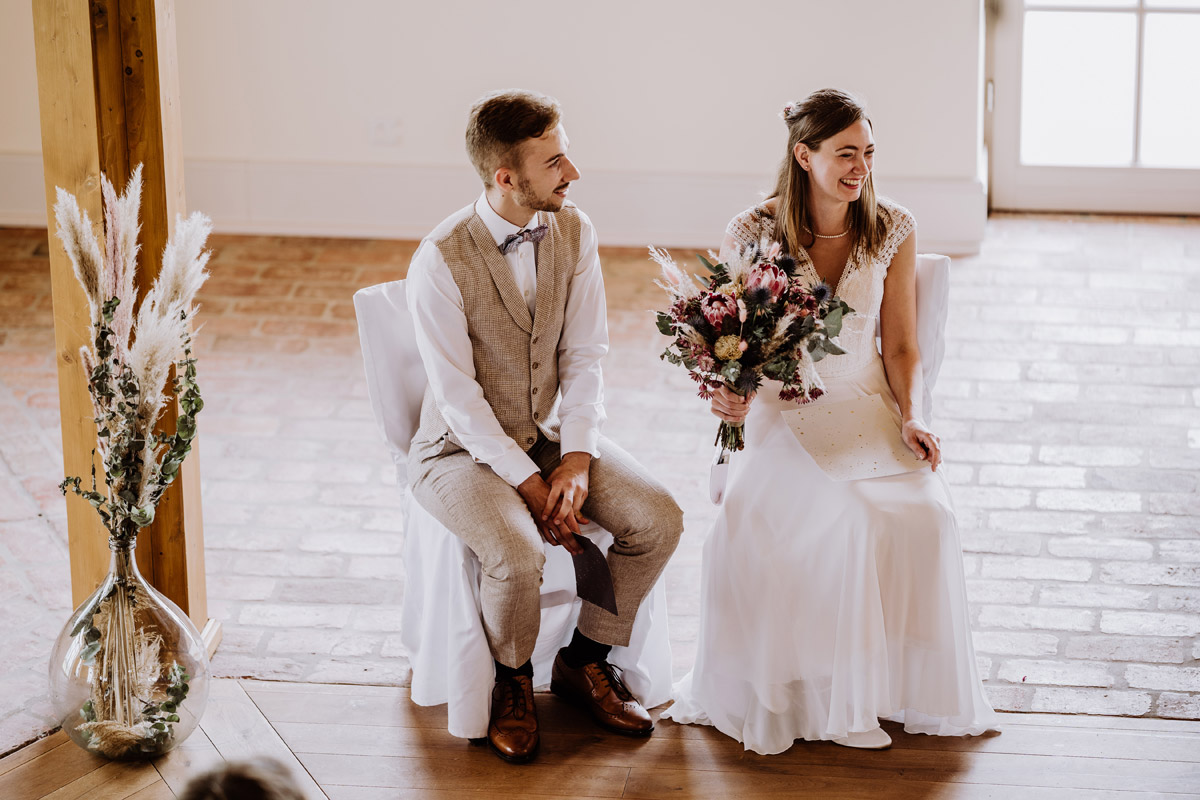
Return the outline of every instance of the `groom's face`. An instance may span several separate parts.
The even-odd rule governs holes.
[[[539,138],[527,140],[521,146],[521,167],[515,171],[515,186],[512,197],[520,206],[537,211],[557,212],[562,208],[567,198],[570,183],[579,178],[581,174],[567,155],[569,142],[561,123]]]

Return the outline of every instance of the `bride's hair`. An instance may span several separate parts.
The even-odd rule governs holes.
[[[776,234],[785,252],[794,253],[796,243],[807,248],[815,241],[815,237],[805,232],[815,230],[809,205],[810,175],[797,162],[794,153],[796,145],[802,142],[814,151],[826,140],[861,120],[871,124],[863,106],[850,94],[835,89],[823,89],[812,93],[802,102],[785,106],[781,115],[788,127],[788,141],[786,154],[780,166],[775,189],[768,199],[777,198],[776,219]],[[858,199],[850,203],[848,211],[852,246],[861,257],[871,257],[878,253],[886,236],[886,222],[881,218],[873,185],[873,176],[868,174]]]

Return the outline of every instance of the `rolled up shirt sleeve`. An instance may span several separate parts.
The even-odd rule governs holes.
[[[609,348],[605,294],[596,231],[587,216],[580,212],[582,226],[579,259],[569,287],[564,324],[559,344],[558,372],[562,398],[559,410],[561,453],[584,452],[599,458],[598,442],[600,430],[606,418],[603,402],[603,380],[601,363]]]
[[[539,471],[535,463],[502,428],[477,381],[467,323],[461,293],[437,246],[425,240],[412,259],[408,277],[408,305],[413,318],[417,346],[424,365],[435,401],[449,428],[472,456],[489,467],[514,488]]]

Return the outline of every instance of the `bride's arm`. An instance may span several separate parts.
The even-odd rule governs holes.
[[[898,404],[902,419],[902,436],[907,446],[919,457],[928,459],[935,470],[941,462],[940,441],[926,426],[920,415],[921,399],[924,393],[923,376],[916,332],[916,238],[915,231],[900,245],[887,271],[881,308],[881,351],[888,381]]]

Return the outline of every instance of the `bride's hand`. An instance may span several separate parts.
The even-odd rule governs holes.
[[[752,393],[747,397],[742,397],[724,387],[720,387],[714,390],[710,408],[712,413],[720,419],[729,423],[738,423],[743,421],[756,394]]]
[[[940,438],[934,434],[920,420],[910,419],[904,422],[902,428],[902,437],[904,442],[917,457],[930,463],[933,470],[937,469],[941,462]]]

